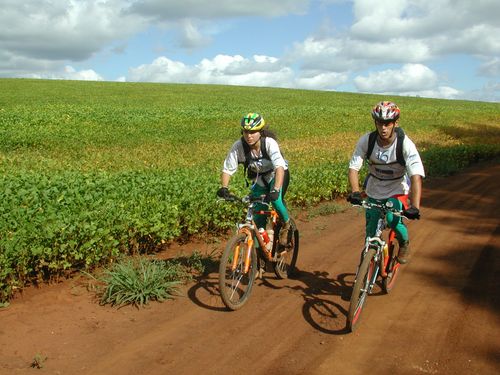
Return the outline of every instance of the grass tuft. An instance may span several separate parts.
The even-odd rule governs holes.
[[[187,256],[182,255],[172,259],[164,260],[154,259],[144,256],[133,258],[123,258],[96,277],[86,272],[83,272],[95,282],[90,283],[90,288],[98,295],[101,305],[111,304],[113,306],[119,306],[132,305],[138,307],[145,305],[152,301],[162,302],[179,294],[179,285],[193,280],[193,276],[203,276],[217,269],[218,264],[213,254],[204,255],[196,249],[191,255]]]
[[[119,306],[132,305],[138,307],[144,306],[151,301],[157,301],[161,302],[173,298],[175,294],[178,294],[178,286],[181,282],[189,277],[187,273],[179,263],[170,263],[158,260],[153,260],[146,257],[140,257],[138,258],[126,259],[113,265],[112,268],[105,270],[102,275],[96,278],[102,285],[96,289],[99,296],[101,305],[110,304],[113,306]]]

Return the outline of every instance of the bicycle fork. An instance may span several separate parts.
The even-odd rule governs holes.
[[[376,245],[377,247],[375,250],[376,252],[372,259],[373,269],[369,269],[366,277],[366,281],[363,285],[365,286],[361,288],[361,291],[365,293],[370,294],[376,281],[379,271],[381,272],[381,263],[383,266],[383,251],[380,251],[378,248],[381,245]],[[356,273],[355,282],[356,282],[359,276],[359,271],[361,264],[363,261],[370,248],[374,248],[371,246],[367,240],[367,244],[364,250],[362,251],[361,256],[360,263],[357,269]],[[372,265],[369,266],[372,267]]]
[[[243,243],[246,245],[246,249],[240,245],[235,248],[234,256],[232,264],[232,269],[233,271],[238,267],[240,252],[244,251],[242,255],[244,258],[244,265],[243,270],[245,274],[249,272],[251,261],[251,253],[253,245],[253,240],[252,233],[249,229],[245,228],[240,228],[240,232],[246,236],[246,241]]]
[[[253,232],[252,230],[246,227],[242,227],[239,229],[239,233],[244,234],[246,238],[245,242],[236,246],[234,253],[234,257],[231,266],[233,271],[237,269],[240,262],[240,254],[243,259],[243,273],[245,274],[249,272],[251,263],[251,255],[252,249],[254,245]],[[256,233],[257,240],[268,261],[273,259],[270,251],[266,249],[264,244],[261,238]]]

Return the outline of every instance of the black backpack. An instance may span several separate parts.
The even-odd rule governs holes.
[[[256,160],[252,156],[250,147],[244,139],[245,138],[241,137],[241,142],[243,146],[245,157],[245,161],[243,162],[244,168],[244,174],[248,179],[252,179],[256,177],[256,173],[253,171],[248,169],[249,164],[252,160]],[[260,147],[263,160],[264,159],[271,160],[267,152],[266,145],[266,137],[261,137],[260,142]],[[270,171],[265,174],[272,172]]]
[[[407,165],[406,164],[403,154],[403,143],[405,134],[402,128],[396,126],[395,130],[397,135],[397,139],[396,152],[397,162],[403,166]],[[368,149],[365,158],[368,162],[371,155],[373,151],[378,133],[376,130],[369,134]]]

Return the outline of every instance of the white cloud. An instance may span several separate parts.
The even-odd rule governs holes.
[[[296,87],[305,89],[324,90],[329,90],[333,89],[338,86],[345,83],[348,79],[348,75],[343,73],[327,72],[318,72],[309,75],[309,76],[306,75],[296,78]]]
[[[387,95],[420,96],[425,97],[451,99],[461,98],[464,93],[451,87],[439,85],[439,80],[437,74],[427,67],[421,64],[406,64],[400,69],[389,69],[382,71],[372,72],[367,76],[359,76],[355,77],[354,82],[360,92],[375,93]]]
[[[212,42],[212,34],[219,32],[213,21],[246,16],[276,17],[291,14],[305,14],[311,0],[284,0],[277,2],[269,2],[265,0],[220,0],[208,3],[204,0],[186,0],[182,1],[168,0],[105,0],[101,1],[93,0],[3,0],[0,14],[0,56],[8,56],[0,65],[0,76],[46,75],[46,69],[51,69],[56,75],[67,63],[85,61],[102,51],[126,40],[130,37],[150,27],[160,26],[177,31],[178,39],[176,43],[178,47],[189,49],[203,47]]]
[[[496,56],[500,55],[500,27],[495,27],[484,24],[479,24],[466,28],[466,29],[445,34],[434,39],[434,49],[437,54],[452,53],[459,53],[474,54],[482,56]]]
[[[159,57],[152,62],[152,64],[143,64],[136,68],[131,68],[129,71],[129,75],[128,80],[131,81],[160,82],[183,82],[190,83],[193,76],[190,68],[181,62],[176,62],[164,57]]]
[[[498,97],[496,86],[500,72],[500,27],[498,20],[500,0],[380,0],[376,2],[369,0],[221,0],[210,2],[203,0],[3,0],[0,12],[0,77],[33,77],[99,80],[103,78],[91,67],[77,71],[70,67],[78,62],[113,59],[100,53],[105,50],[117,56],[120,52],[125,59],[132,53],[124,46],[138,42],[129,40],[140,32],[154,33],[159,27],[175,35],[178,39],[155,40],[149,47],[151,51],[157,46],[156,54],[168,52],[176,58],[160,57],[149,63],[135,59],[127,77],[122,76],[116,80],[167,82],[208,83],[262,86],[292,87],[329,90],[343,84],[354,84],[362,92],[389,92],[438,97]],[[276,57],[267,56],[271,43],[262,42],[264,50],[259,50],[258,42],[247,50],[256,55],[238,56],[238,29],[255,27],[254,23],[244,24],[251,17],[277,17],[306,14],[310,6],[317,6],[321,11],[333,9],[332,4],[352,4],[354,22],[350,28],[339,31],[324,18],[318,24],[316,33],[285,47],[286,54]],[[466,55],[469,59],[483,62],[476,74],[492,79],[489,84],[475,91],[461,92],[446,85],[438,75],[424,65],[444,57]],[[175,47],[180,47],[193,55],[216,40],[222,34],[232,41],[231,49],[209,52],[211,57],[187,65],[176,53]],[[403,67],[378,73],[372,69],[386,64]],[[383,78],[388,72],[393,76],[390,84]],[[348,77],[357,76],[352,83]]]
[[[415,63],[425,61],[430,58],[429,48],[423,42],[411,40],[393,39],[386,42],[371,42],[356,40],[348,38],[341,39],[335,38],[316,39],[311,36],[301,43],[296,43],[292,52],[289,56],[290,60],[300,63],[304,69],[319,69],[336,72],[343,72],[360,70],[372,65],[387,63]]]
[[[486,76],[489,77],[500,77],[500,57],[495,57],[483,63],[480,67],[479,71],[480,75]]]
[[[80,61],[88,58],[108,43],[131,35],[145,26],[138,17],[128,17],[120,14],[120,1],[116,0],[103,1],[81,0],[26,0],[21,2],[9,1],[2,5],[0,16],[1,33],[0,44],[0,49],[25,58],[34,58],[50,60],[65,60]]]
[[[485,84],[482,88],[465,93],[461,94],[461,98],[471,100],[476,100],[493,102],[500,103],[500,82],[496,81],[492,81]]]
[[[204,59],[198,64],[191,66],[162,57],[156,59],[150,64],[146,64],[130,69],[129,81],[168,82],[198,83],[254,86],[299,88],[308,89],[331,89],[347,81],[347,75],[339,73],[317,72],[304,72],[299,76],[290,68],[286,66],[277,58],[263,55],[255,55],[250,60],[240,55],[218,55],[211,59]]]
[[[188,49],[192,49],[204,46],[210,44],[212,40],[211,38],[201,33],[196,25],[191,20],[187,19],[181,22],[180,32],[181,36],[179,42],[180,47]]]
[[[133,14],[138,14],[143,16],[152,17],[158,20],[176,20],[184,18],[213,19],[229,18],[247,16],[260,16],[273,17],[286,15],[291,13],[300,14],[304,14],[308,8],[310,0],[282,0],[278,1],[258,0],[219,0],[208,3],[206,0],[185,0],[181,1],[173,0],[145,0],[141,1],[133,1],[127,12]]]
[[[63,70],[58,72],[53,72],[47,73],[26,75],[26,78],[56,79],[73,80],[98,81],[102,81],[104,79],[92,69],[76,71],[72,66],[65,66]]]
[[[406,96],[417,96],[430,98],[451,99],[458,99],[463,96],[463,92],[450,87],[444,86],[439,86],[434,89],[430,90],[412,91],[393,93],[391,94],[396,94]]]
[[[354,12],[356,19],[351,28],[351,38],[373,42],[387,42],[397,37],[398,39],[419,42],[425,44],[435,57],[445,54],[454,53],[475,53],[481,55],[498,55],[500,51],[500,28],[498,22],[498,14],[500,14],[500,2],[493,0],[472,1],[466,0],[380,0],[375,3],[370,0],[354,0]]]
[[[369,73],[368,77],[358,76],[353,80],[356,86],[361,92],[375,92],[379,93],[394,92],[414,92],[432,89],[437,86],[438,78],[436,73],[424,65],[420,64],[405,64],[400,70],[390,69],[382,71]]]

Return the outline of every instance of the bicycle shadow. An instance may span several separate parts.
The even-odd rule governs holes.
[[[231,311],[224,305],[220,294],[219,285],[218,262],[210,265],[209,272],[193,278],[193,285],[188,290],[187,295],[194,304],[205,309],[213,311]],[[267,288],[276,290],[284,288],[284,286],[280,286],[275,283],[280,280],[275,275],[271,263],[265,263],[265,270],[262,277],[255,280],[254,286],[263,286]]]
[[[205,309],[215,311],[229,311],[222,302],[218,286],[218,273],[212,273],[207,275],[203,275],[195,278],[193,285],[189,289],[187,293],[190,300],[196,305]]]
[[[302,308],[303,317],[314,329],[327,334],[343,335],[350,332],[347,325],[348,308],[355,275],[354,273],[343,273],[334,278],[330,278],[327,271],[306,271],[298,269],[288,280],[300,281],[303,285],[286,286],[276,284],[279,279],[267,269],[264,277],[256,280],[256,284],[272,289],[288,288],[294,291],[299,291],[304,301]],[[194,278],[193,284],[188,290],[187,295],[194,304],[205,309],[213,311],[229,311],[222,301],[219,290],[217,271]],[[338,297],[346,303],[335,302],[331,297]]]
[[[193,285],[188,290],[187,295],[194,304],[205,309],[215,311],[229,311],[229,309],[223,304],[220,293],[219,286],[219,273],[212,271],[211,273],[198,276],[193,279]],[[262,278],[256,279],[254,286],[263,286],[270,289],[281,289],[285,286],[280,286],[275,283],[278,279],[274,274],[271,266],[266,264],[266,268]]]
[[[344,273],[339,275],[336,279],[328,277],[328,272],[320,271],[307,272],[298,270],[295,278],[303,282],[305,286],[295,286],[290,289],[300,291],[304,300],[302,311],[305,320],[314,328],[324,333],[340,335],[349,333],[347,326],[348,305],[335,302],[327,297],[338,296],[343,301],[349,302],[355,275],[354,273]]]

